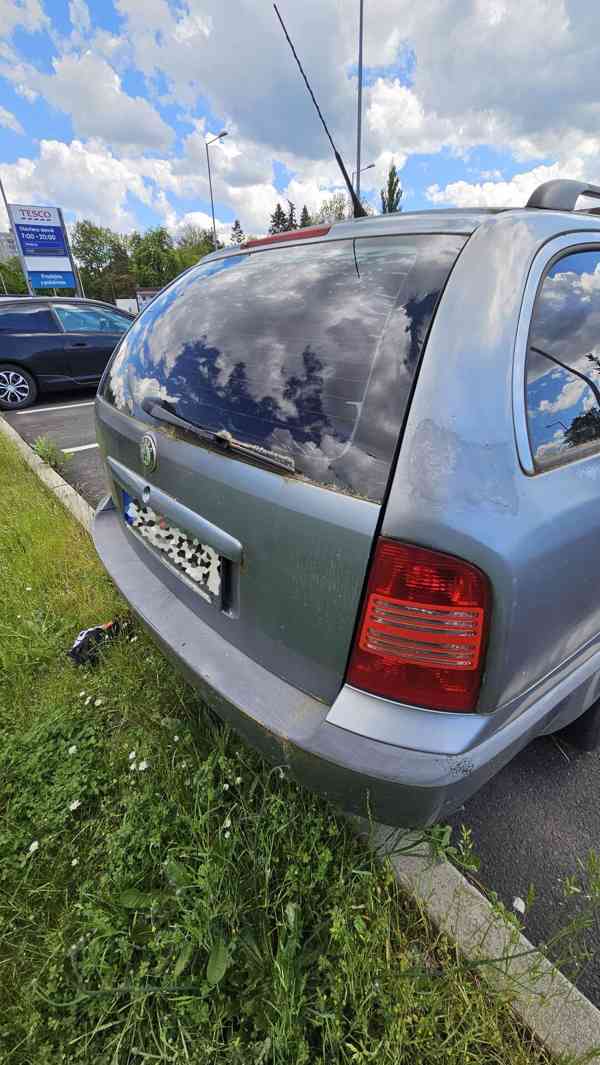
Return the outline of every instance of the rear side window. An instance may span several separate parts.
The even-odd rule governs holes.
[[[548,271],[538,292],[531,325],[527,363],[527,402],[530,439],[536,468],[543,469],[581,457],[600,448],[600,250],[583,250],[566,255],[554,262]]]
[[[9,309],[0,309],[0,333],[39,333],[58,332],[58,327],[49,309],[45,307],[36,306],[27,308]]]
[[[132,319],[116,311],[112,311],[104,308],[88,308],[75,305],[55,305],[54,309],[63,327],[66,332],[99,332],[124,333],[131,323]]]
[[[177,415],[211,430],[227,430],[234,438],[292,458],[296,473],[317,484],[381,501],[423,343],[439,294],[465,239],[452,236],[421,235],[344,240],[243,253],[200,265],[180,277],[142,312],[116,354],[103,384],[103,396],[121,410],[150,421],[139,405],[149,395],[166,401]]]

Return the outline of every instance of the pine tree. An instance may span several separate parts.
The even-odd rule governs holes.
[[[240,245],[244,242],[245,236],[239,220],[240,219],[235,219],[234,223],[232,227],[231,236],[231,243]]]
[[[298,227],[296,216],[295,206],[293,202],[288,200],[288,213],[286,223],[286,230],[291,231],[297,229]]]
[[[305,204],[302,209],[300,220],[300,227],[304,228],[308,227],[312,225],[312,218]]]
[[[381,189],[381,197],[382,213],[392,213],[400,210],[400,201],[402,196],[402,192],[395,164],[392,162],[389,169],[387,187],[386,189]]]
[[[269,234],[275,234],[285,232],[287,229],[287,217],[281,206],[282,205],[278,202],[270,220]]]

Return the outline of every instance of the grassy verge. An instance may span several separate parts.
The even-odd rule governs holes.
[[[64,655],[79,629],[123,613],[124,607],[98,562],[87,537],[0,436],[0,576],[3,593],[0,620],[0,1038],[3,1065],[53,1065],[60,1062],[112,1065],[149,1062],[298,1065],[302,1063],[488,1063],[517,1065],[547,1060],[518,1026],[508,1006],[462,969],[455,950],[400,893],[388,868],[376,862],[333,810],[288,780],[284,771],[268,765],[216,722],[137,626],[111,644],[96,668],[76,669]]]

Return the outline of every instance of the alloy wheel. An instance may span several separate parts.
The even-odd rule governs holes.
[[[19,372],[12,370],[0,371],[0,401],[13,406],[19,406],[29,397],[30,391],[30,387],[28,382]]]

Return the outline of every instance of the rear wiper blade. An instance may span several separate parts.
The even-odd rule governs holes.
[[[260,462],[288,470],[290,472],[295,472],[295,462],[292,456],[282,454],[263,447],[259,445],[253,444],[238,440],[231,435],[227,430],[220,430],[215,434],[217,442],[226,450],[230,450],[238,454],[243,455]]]
[[[215,444],[223,451],[231,451],[266,465],[270,465],[295,473],[295,463],[293,457],[253,444],[238,440],[225,429],[213,430],[200,426],[176,415],[169,408],[166,401],[159,397],[146,396],[143,400],[141,406],[145,412],[156,419],[184,429],[203,440]]]
[[[196,425],[189,421],[178,416],[171,411],[166,404],[166,401],[159,397],[145,396],[141,404],[143,411],[157,420],[182,428],[197,436],[201,439],[207,441],[214,441],[217,435],[216,432]]]

